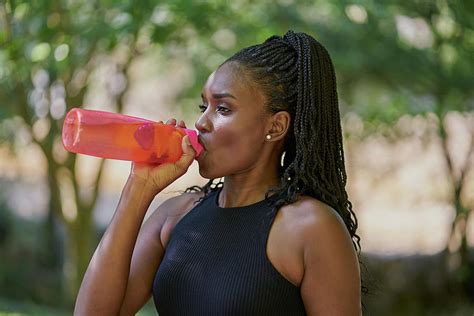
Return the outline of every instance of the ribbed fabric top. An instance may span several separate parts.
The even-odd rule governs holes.
[[[175,315],[306,315],[299,288],[288,281],[273,267],[266,254],[266,246],[269,233],[275,215],[267,199],[244,207],[222,208],[218,206],[218,195],[222,189],[215,189],[208,196],[183,217],[173,230],[163,258],[155,277],[153,285],[153,296],[156,308],[160,316]]]

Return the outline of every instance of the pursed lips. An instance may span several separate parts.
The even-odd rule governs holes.
[[[198,141],[202,146],[204,150],[208,150],[207,149],[205,142],[204,142],[202,137],[200,136],[202,135],[198,135]]]

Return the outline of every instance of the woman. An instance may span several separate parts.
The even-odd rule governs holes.
[[[357,222],[345,190],[346,176],[334,70],[329,55],[322,45],[307,34],[289,31],[284,37],[273,36],[263,43],[243,49],[225,62],[209,77],[202,91],[201,116],[195,124],[204,150],[198,158],[200,175],[211,180],[202,188],[190,187],[186,193],[166,201],[141,225],[148,207],[155,195],[185,173],[196,155],[186,136],[182,142],[183,156],[175,164],[151,165],[134,163],[115,213],[90,263],[77,298],[75,313],[79,315],[133,315],[153,296],[159,315],[359,315],[361,311],[360,294],[361,286],[358,260],[359,238],[356,233]],[[214,185],[213,180],[222,177],[225,181]],[[171,119],[166,123],[175,125],[177,120]]]

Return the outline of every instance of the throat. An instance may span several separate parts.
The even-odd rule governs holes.
[[[220,189],[217,200],[218,206],[222,208],[229,208],[242,207],[254,204],[259,202],[265,199],[265,195],[267,190],[259,192],[254,191],[250,191],[246,193],[241,191],[240,194],[234,194],[226,192],[225,189]]]

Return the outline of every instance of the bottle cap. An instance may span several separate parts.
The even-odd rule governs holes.
[[[196,152],[196,154],[195,158],[198,158],[202,151],[203,151],[203,147],[202,146],[198,141],[198,139],[197,132],[194,130],[183,128],[184,131],[188,136],[192,146]]]

